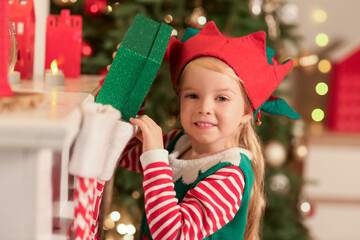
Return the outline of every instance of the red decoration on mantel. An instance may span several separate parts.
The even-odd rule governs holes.
[[[335,64],[334,62],[329,85],[328,114],[328,125],[330,129],[339,132],[360,132],[360,56],[360,45],[355,52],[345,59]]]
[[[92,16],[94,17],[103,15],[104,11],[107,6],[107,4],[106,0],[85,0],[84,7],[84,11],[87,15]]]
[[[13,94],[8,82],[8,64],[9,52],[9,31],[8,10],[8,2],[6,1],[0,1],[0,56],[0,97],[5,97],[12,96]]]
[[[78,15],[70,15],[70,10],[62,10],[60,15],[49,15],[47,19],[46,46],[46,50],[45,69],[50,69],[51,63],[55,58],[57,61],[59,70],[62,70],[66,78],[76,78],[80,77],[81,67],[82,39],[82,17]]]
[[[35,16],[33,0],[29,0],[23,1],[17,0],[9,1],[5,0],[9,6],[9,17],[15,26],[17,42],[18,54],[17,61],[15,66],[15,70],[20,72],[22,79],[31,79],[33,75],[34,55],[34,49],[35,27]]]

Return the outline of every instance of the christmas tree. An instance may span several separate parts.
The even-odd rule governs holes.
[[[207,21],[214,20],[223,34],[238,37],[261,30],[266,31],[268,39],[267,44],[279,54],[277,59],[280,63],[288,57],[282,49],[282,40],[297,41],[298,36],[293,36],[288,32],[294,25],[282,23],[279,9],[285,5],[286,1],[269,0],[265,1],[247,0],[211,0],[207,1],[195,0],[148,0],[126,1],[87,0],[69,1],[67,5],[60,1],[53,0],[51,10],[52,14],[58,14],[62,8],[66,7],[71,9],[72,14],[83,15],[83,46],[82,73],[89,74],[101,74],[112,60],[112,54],[116,49],[117,44],[121,41],[137,13],[144,15],[159,22],[165,22],[173,27],[177,31],[176,35],[182,36],[186,27],[201,29]],[[264,144],[266,158],[267,162],[265,184],[265,189],[267,200],[264,218],[262,238],[268,240],[309,239],[309,233],[302,223],[303,212],[298,208],[302,201],[300,193],[303,182],[299,173],[301,162],[295,160],[302,157],[297,151],[303,144],[302,140],[304,130],[301,122],[294,125],[290,119],[262,114],[262,124],[257,130]],[[143,207],[142,176],[118,168],[114,180],[114,188],[111,210],[117,210],[110,216],[105,216],[103,228],[107,237],[117,239],[127,233],[123,225],[131,223],[138,229]],[[166,132],[174,128],[181,128],[178,117],[179,107],[177,97],[171,86],[168,64],[163,63],[160,73],[150,90],[146,104],[145,113],[155,120]],[[115,221],[117,226],[117,230],[124,234],[119,236],[115,229]],[[120,221],[116,211],[121,213]],[[281,91],[278,95],[285,96]]]

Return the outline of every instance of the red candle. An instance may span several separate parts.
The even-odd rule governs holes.
[[[8,97],[13,95],[13,93],[10,87],[8,80],[8,64],[9,52],[8,54],[9,48],[9,31],[8,8],[8,1],[6,0],[0,0],[0,55],[0,97]]]

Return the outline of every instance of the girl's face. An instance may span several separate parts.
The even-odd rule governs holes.
[[[235,134],[238,130],[239,125],[250,120],[252,114],[245,111],[245,106],[244,97],[241,91],[238,81],[224,74],[204,67],[197,64],[189,64],[182,74],[180,92],[180,117],[183,128],[190,136],[192,141],[198,144],[203,144],[223,150],[237,145],[233,140]]]

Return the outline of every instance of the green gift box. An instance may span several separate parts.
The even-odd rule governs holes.
[[[111,67],[106,77],[102,87],[95,101],[96,103],[109,104],[121,112],[123,120],[128,121],[130,117],[135,117],[138,112],[145,97],[160,67],[173,29],[167,24],[157,22],[138,14],[130,27],[123,40],[112,63]]]

